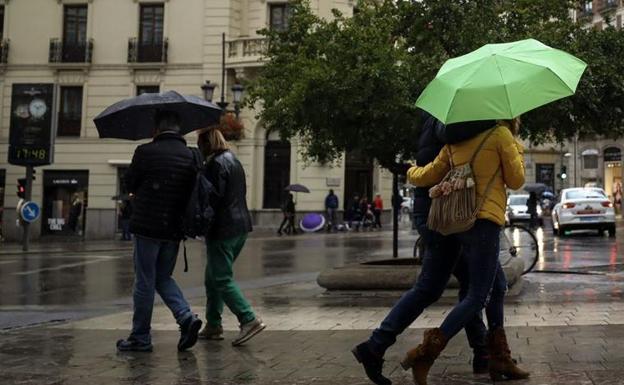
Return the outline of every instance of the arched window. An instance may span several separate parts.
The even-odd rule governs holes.
[[[289,141],[281,140],[277,132],[268,133],[265,149],[264,166],[264,181],[263,208],[268,209],[280,208],[285,199],[287,193],[284,189],[290,182],[291,145]]]
[[[588,150],[584,150],[581,154],[582,155],[583,169],[590,170],[599,168],[598,167],[598,157],[599,153],[598,150],[594,149],[586,149]]]

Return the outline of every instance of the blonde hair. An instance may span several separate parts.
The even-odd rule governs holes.
[[[225,151],[230,149],[230,147],[220,130],[216,128],[209,128],[200,132],[198,137],[199,141],[200,147],[205,156],[207,156],[216,152]]]

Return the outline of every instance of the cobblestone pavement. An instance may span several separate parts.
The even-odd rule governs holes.
[[[360,385],[368,384],[361,368],[351,356],[350,348],[366,338],[401,294],[394,292],[360,292],[326,293],[314,282],[318,268],[380,256],[389,243],[388,234],[379,233],[350,238],[340,236],[290,239],[261,238],[251,241],[238,267],[242,286],[257,312],[268,324],[267,330],[242,347],[234,348],[229,344],[237,332],[236,320],[226,311],[224,321],[226,341],[201,341],[190,352],[178,353],[176,347],[179,331],[168,311],[160,302],[155,309],[153,323],[154,352],[117,354],[114,341],[127,336],[131,318],[130,286],[131,266],[125,258],[127,251],[102,255],[62,255],[63,248],[54,251],[59,257],[33,254],[23,258],[13,252],[0,259],[0,318],[21,314],[8,328],[0,331],[0,385],[25,384],[142,384],[165,385],[171,384]],[[542,232],[543,258],[538,266],[542,272],[526,275],[522,293],[507,298],[506,321],[509,340],[514,356],[533,376],[528,380],[509,383],[527,385],[624,385],[624,272],[620,240],[587,236],[554,239]],[[398,363],[405,351],[419,342],[424,329],[438,325],[455,301],[455,292],[448,292],[438,303],[427,310],[388,352],[385,371],[396,384],[412,384],[410,374],[400,370]],[[461,334],[453,339],[433,368],[430,380],[431,385],[491,384],[488,376],[474,376],[470,370],[471,355],[465,337]],[[180,279],[196,313],[204,312],[200,270]],[[196,257],[190,261],[194,267],[202,262]],[[253,259],[257,251],[263,253],[262,259]],[[32,317],[43,322],[33,326]]]

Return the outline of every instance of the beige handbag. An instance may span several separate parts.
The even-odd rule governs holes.
[[[453,164],[450,146],[446,147],[448,154],[451,169],[440,182],[429,190],[429,194],[432,199],[432,204],[429,212],[427,224],[429,229],[445,235],[450,235],[470,230],[473,226],[496,177],[500,172],[500,165],[488,184],[481,199],[477,203],[475,179],[472,166],[477,155],[496,128],[495,126],[487,134],[476,149],[468,163],[458,166]]]

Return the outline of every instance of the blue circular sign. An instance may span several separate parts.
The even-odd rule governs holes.
[[[35,202],[29,201],[24,203],[21,207],[20,211],[21,217],[24,221],[29,223],[34,221],[38,219],[41,213],[40,207]]]

